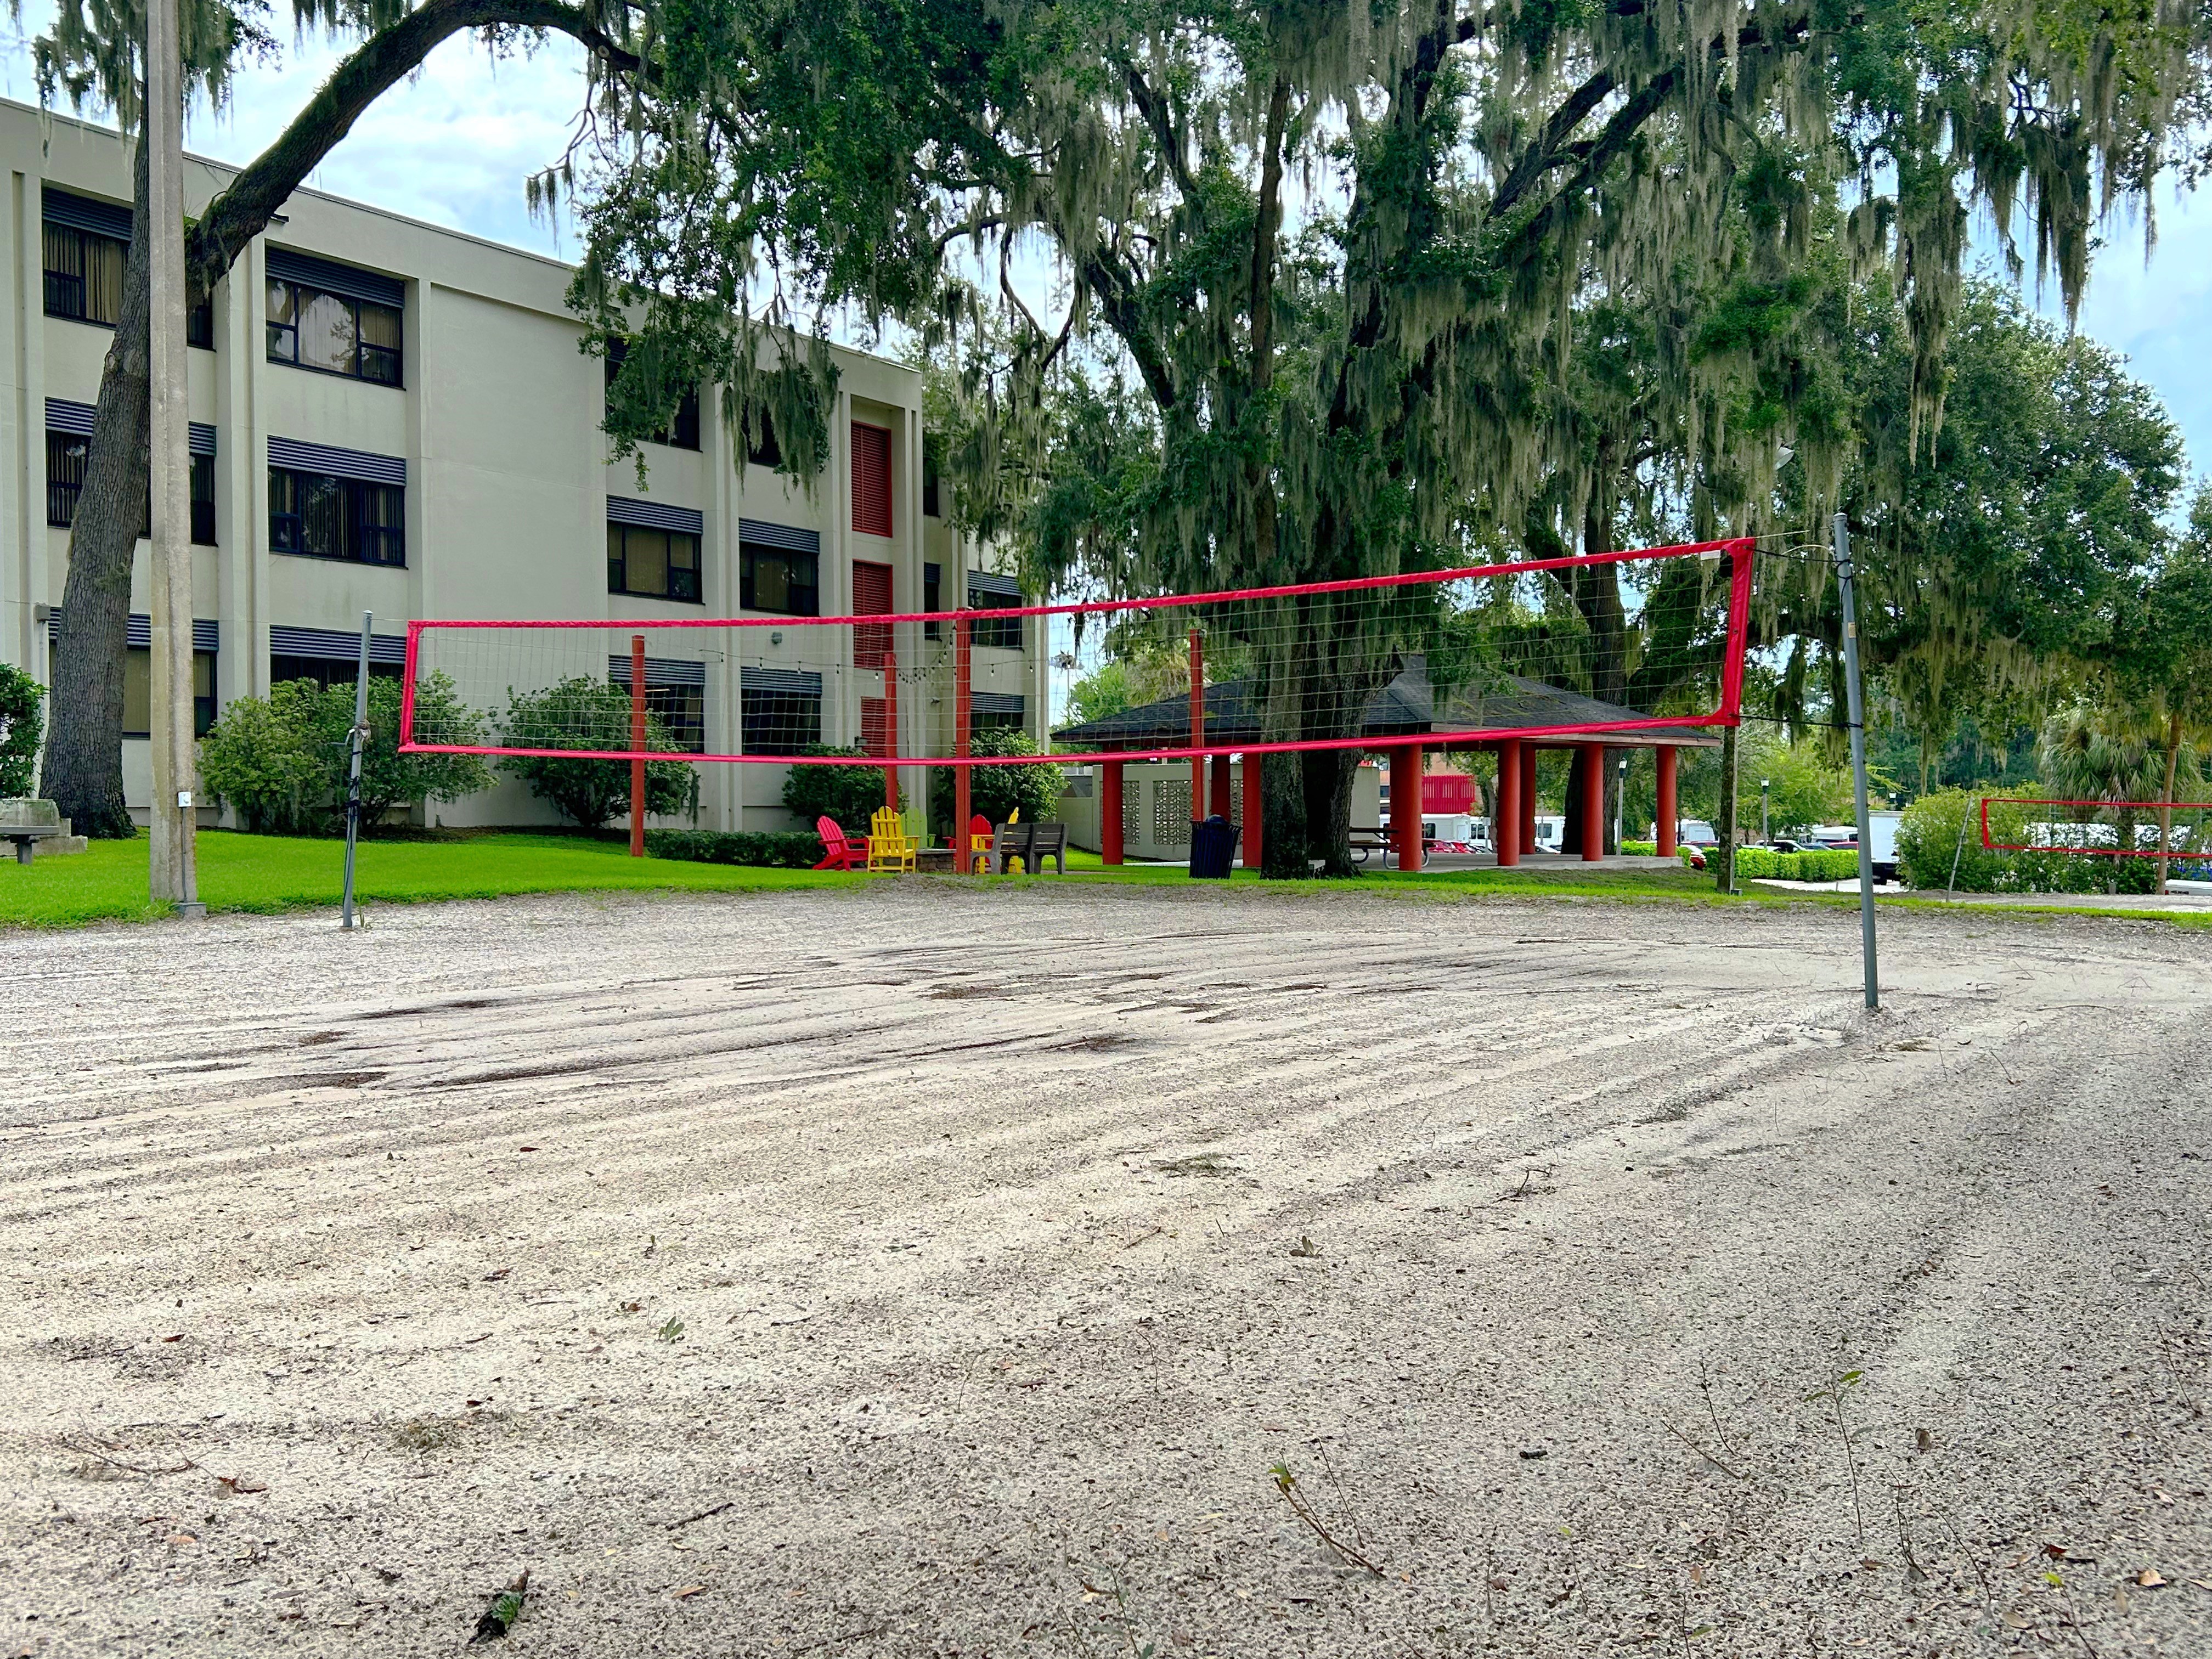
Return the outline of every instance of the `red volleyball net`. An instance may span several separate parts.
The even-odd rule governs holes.
[[[2069,854],[2114,858],[2158,858],[2212,866],[2212,803],[1984,797],[1978,803],[1981,843],[1984,850],[2014,853]]]
[[[1511,738],[1582,737],[1734,724],[1738,715],[1754,547],[1747,538],[1340,581],[1130,599],[817,616],[761,612],[816,609],[819,569],[765,557],[744,579],[754,614],[725,619],[418,621],[408,625],[401,737],[402,751],[624,761],[644,757],[761,765],[963,766],[1189,757],[1404,744],[1466,747]],[[1599,646],[1572,607],[1571,585],[1594,567],[1614,567],[1631,610],[1644,612],[1684,659],[1705,664],[1706,707],[1663,711],[1595,700]],[[1111,713],[1085,706],[1053,722],[1053,664],[1105,676],[1118,690]],[[1018,755],[980,733],[1049,726],[1048,754]],[[1005,593],[1012,584],[970,572],[969,594]]]

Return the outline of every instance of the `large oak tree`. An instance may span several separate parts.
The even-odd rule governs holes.
[[[738,382],[733,414],[753,419],[748,365],[769,335],[842,305],[917,329],[927,347],[959,358],[972,406],[947,455],[958,515],[979,532],[1018,529],[1047,574],[1118,591],[1167,591],[1361,575],[1416,568],[1518,526],[1575,453],[1597,471],[1624,465],[1602,434],[1561,430],[1556,392],[1574,374],[1573,315],[1594,281],[1626,305],[1692,270],[1784,286],[1804,249],[1808,201],[1846,186],[1845,257],[1890,269],[1911,343],[1911,436],[1937,430],[1970,205],[2023,214],[2069,300],[2081,287],[2098,206],[2140,195],[2169,155],[2178,107],[2203,59],[2204,17],[2169,0],[2125,9],[2014,0],[1729,0],[1475,3],[1462,0],[699,0],[666,20],[667,71],[629,125],[576,174],[590,249],[575,299],[610,337],[641,312],[665,362]],[[1290,707],[1280,663],[1260,662],[1270,737],[1334,737],[1427,619],[1354,629],[1319,605],[1281,633],[1304,681],[1333,680],[1337,696]],[[1349,759],[1328,752],[1268,770],[1266,842],[1272,869],[1345,860]],[[1047,448],[1049,374],[1075,354],[1089,401],[1071,441]],[[1043,252],[1065,285],[1062,312],[1038,316],[1013,274],[1029,251]],[[1795,411],[1756,433],[1766,483]],[[1578,481],[1558,503],[1595,499]],[[1603,520],[1561,524],[1571,540]]]

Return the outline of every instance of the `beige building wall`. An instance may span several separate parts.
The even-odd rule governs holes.
[[[603,364],[578,349],[582,330],[562,301],[573,270],[555,261],[306,190],[239,259],[215,299],[214,349],[189,351],[191,419],[216,428],[216,545],[194,548],[196,616],[217,623],[216,702],[269,690],[271,628],[357,635],[366,610],[379,636],[403,635],[410,618],[708,619],[738,616],[742,520],[811,531],[819,538],[820,614],[849,611],[855,559],[890,565],[896,611],[921,609],[925,565],[941,565],[943,605],[959,605],[963,569],[992,563],[924,511],[921,375],[881,358],[836,348],[841,380],[830,468],[809,487],[748,463],[719,420],[719,390],[702,386],[700,448],[646,444],[643,485],[632,462],[610,464],[603,430]],[[49,185],[128,210],[128,150],[113,132],[0,100],[0,152],[9,185],[0,207],[0,252],[12,277],[0,317],[0,651],[8,659],[47,678],[51,611],[64,601],[69,532],[46,524],[46,398],[92,404],[112,329],[44,313],[41,195]],[[266,250],[272,246],[394,278],[404,286],[402,386],[384,386],[269,361]],[[270,437],[404,459],[405,567],[390,568],[277,553],[270,548]],[[648,654],[683,657],[704,670],[708,750],[738,750],[742,665],[737,659],[822,674],[825,742],[860,742],[863,699],[883,696],[882,674],[853,666],[849,629],[791,628],[656,635]],[[609,593],[606,546],[609,501],[637,498],[701,515],[701,605]],[[949,746],[951,709],[929,678],[949,646],[908,623],[895,629],[902,747]],[[702,765],[702,827],[786,828],[781,768]],[[888,538],[854,530],[851,507],[851,423],[857,419],[892,433],[892,527]],[[1044,643],[1032,629],[1026,652],[977,651],[976,688],[1025,697],[1024,722],[1042,743],[1048,720]],[[428,816],[449,824],[550,822],[553,813],[511,781],[465,802],[432,805]],[[142,811],[151,785],[146,742],[125,738],[125,794]],[[225,168],[188,160],[186,196],[197,210],[228,179]],[[143,543],[131,610],[149,610]],[[626,651],[627,638],[610,632],[600,654]]]

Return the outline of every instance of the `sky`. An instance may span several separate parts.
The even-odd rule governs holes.
[[[525,57],[494,61],[473,39],[456,39],[438,48],[418,74],[379,100],[308,181],[315,188],[534,252],[565,256],[574,251],[565,224],[532,219],[524,203],[524,179],[562,153],[580,97],[582,52],[562,38]],[[2185,436],[2194,472],[2212,471],[2212,189],[2190,197],[2161,186],[2156,201],[2157,241],[2146,262],[2140,221],[2114,223],[2094,264],[2079,323],[2084,331],[2130,357],[2132,372],[2157,391]],[[234,163],[248,160],[274,138],[335,64],[337,53],[319,36],[289,43],[280,64],[246,69],[225,111],[195,110],[188,124],[186,143],[194,153]],[[52,8],[43,0],[26,0],[21,29],[0,32],[0,94],[35,102],[36,87],[27,40],[44,27]],[[2056,293],[2036,296],[2043,310],[2057,316]]]

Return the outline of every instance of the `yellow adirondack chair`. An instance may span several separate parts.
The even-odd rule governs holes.
[[[867,868],[872,872],[911,872],[916,868],[916,845],[899,813],[887,807],[878,809],[872,817]]]

